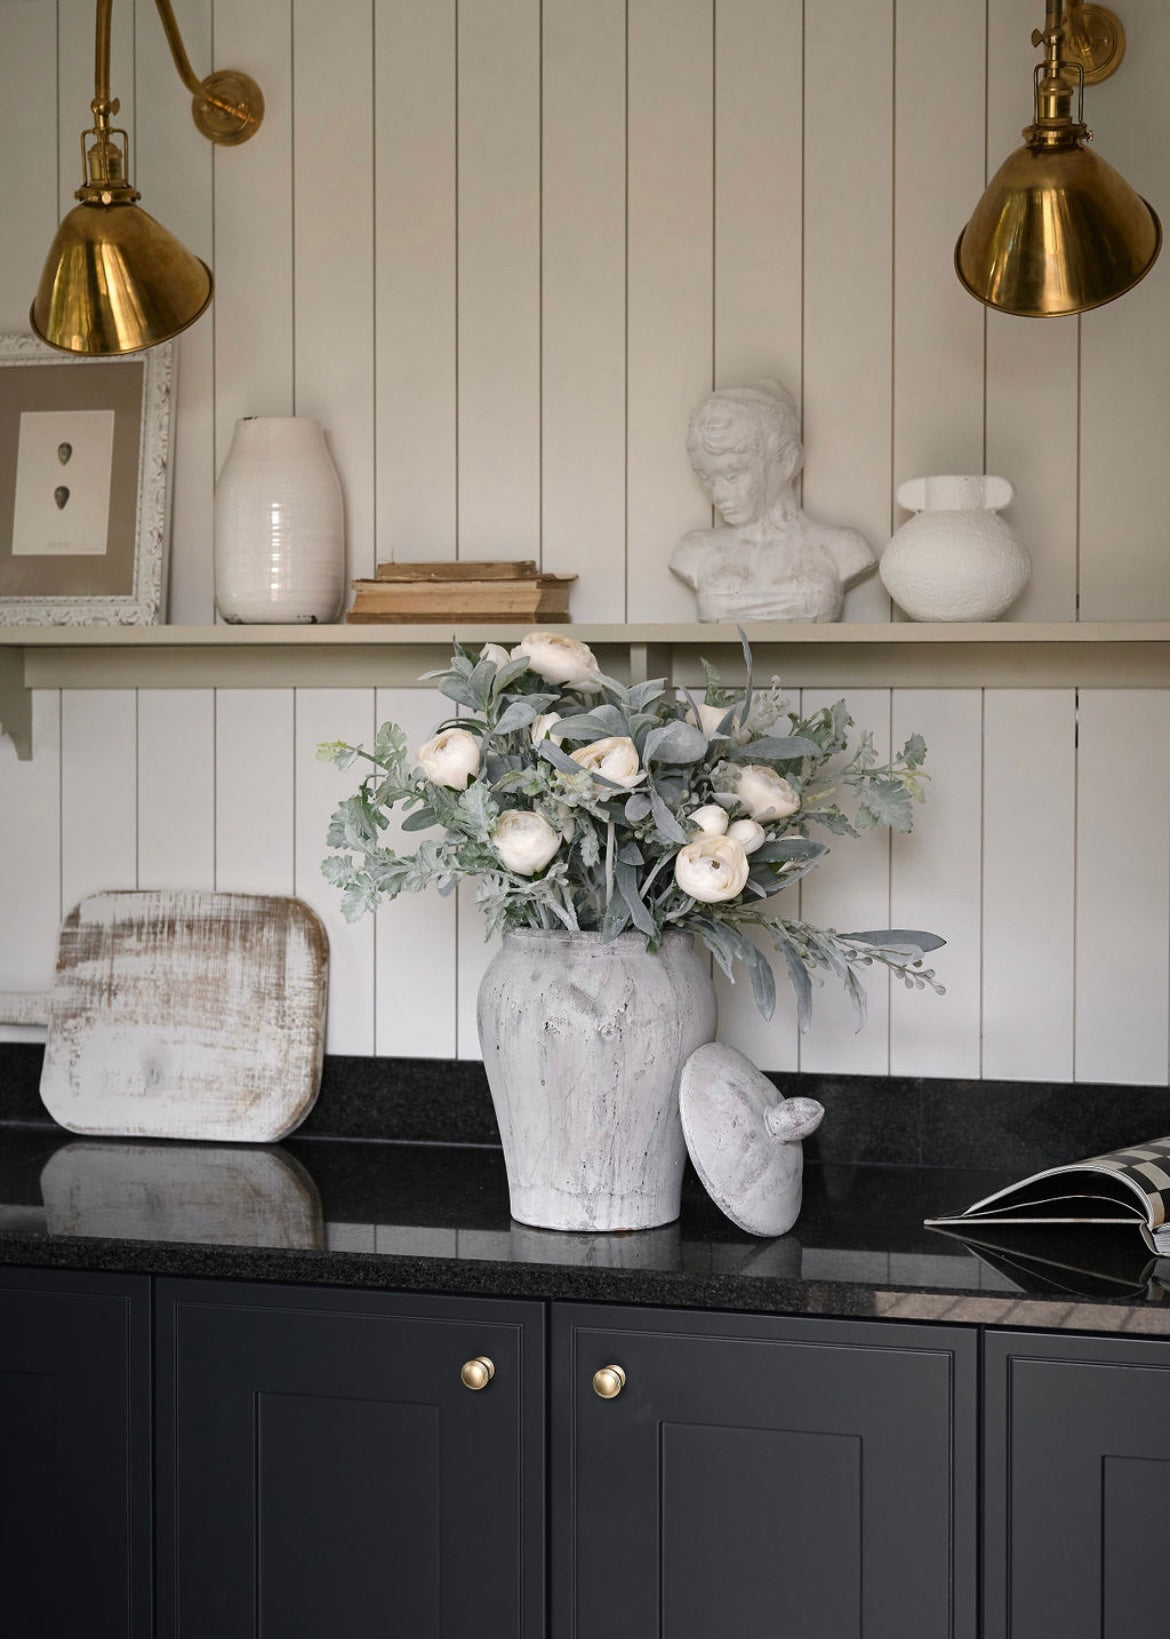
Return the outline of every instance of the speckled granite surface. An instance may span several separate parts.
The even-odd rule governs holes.
[[[658,1230],[622,1235],[577,1236],[532,1229],[510,1221],[502,1155],[492,1147],[299,1137],[267,1148],[79,1139],[48,1125],[0,1125],[0,1264],[492,1296],[580,1300],[769,1313],[873,1317],[1170,1335],[1170,1259],[1154,1265],[1130,1230],[1073,1236],[1046,1266],[1023,1267],[1015,1256],[978,1255],[960,1242],[921,1226],[924,1215],[958,1208],[1012,1178],[1010,1171],[820,1163],[807,1168],[804,1212],[793,1233],[773,1241],[753,1241],[721,1217],[690,1177],[679,1223]]]
[[[918,1078],[772,1074],[785,1093],[816,1097],[826,1108],[826,1121],[804,1148],[808,1159],[834,1163],[976,1169],[991,1166],[1019,1175],[1170,1131],[1170,1089],[1163,1087],[988,1081],[950,1081]],[[482,1065],[475,1061],[328,1056],[319,1100],[297,1136],[459,1144],[498,1144],[498,1134]],[[37,1095],[43,1049],[35,1044],[0,1044],[0,1121],[42,1122],[47,1118]]]

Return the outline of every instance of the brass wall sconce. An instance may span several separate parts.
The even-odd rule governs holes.
[[[151,347],[181,332],[201,316],[213,299],[212,271],[136,203],[141,197],[127,177],[127,132],[110,124],[121,104],[110,96],[110,47],[112,0],[97,0],[95,58],[94,125],[81,136],[85,180],[74,196],[80,201],[61,222],[49,253],[31,311],[32,327],[41,339],[61,351],[92,356],[120,355]],[[170,0],[155,0],[179,76],[192,95],[192,115],[199,130],[217,144],[236,145],[249,139],[259,127],[265,107],[260,89],[252,77],[235,70],[220,70],[198,80],[186,54]]]
[[[1156,213],[1113,168],[1084,146],[1093,136],[1083,123],[1083,85],[1104,79],[1118,67],[1125,50],[1124,29],[1106,8],[1072,1],[1066,17],[1064,0],[1046,0],[1046,26],[1033,34],[1033,44],[1044,48],[1044,61],[1035,68],[1035,118],[1024,132],[1025,144],[1007,159],[990,183],[956,245],[955,264],[960,281],[971,294],[990,307],[1019,316],[1040,317],[1076,314],[1104,304],[1132,289],[1148,272],[1161,249],[1162,229]],[[1073,97],[1080,93],[1077,119],[1072,116]]]

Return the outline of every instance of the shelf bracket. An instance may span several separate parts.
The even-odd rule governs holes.
[[[671,646],[665,643],[630,641],[629,646],[629,671],[631,684],[647,681],[661,677],[671,677],[673,658]]]
[[[13,741],[19,761],[30,761],[32,757],[32,697],[24,678],[24,651],[20,648],[0,647],[0,736],[7,735]]]

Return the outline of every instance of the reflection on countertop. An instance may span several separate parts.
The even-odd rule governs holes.
[[[1022,1244],[974,1250],[957,1238],[923,1228],[922,1218],[954,1210],[1012,1180],[999,1172],[820,1163],[806,1169],[804,1210],[793,1232],[770,1242],[752,1239],[720,1216],[692,1176],[687,1181],[681,1220],[658,1230],[583,1236],[536,1229],[510,1220],[502,1154],[486,1147],[300,1138],[265,1147],[76,1138],[55,1128],[0,1126],[0,1263],[543,1298],[581,1299],[782,1313],[838,1314],[1170,1334],[1170,1260],[1150,1261],[1137,1234],[1074,1231],[1069,1243],[1036,1260]]]

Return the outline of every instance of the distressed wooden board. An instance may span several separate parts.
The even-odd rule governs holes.
[[[293,1130],[311,1110],[319,1089],[323,1056],[328,942],[321,922],[307,906],[292,898],[185,891],[98,893],[83,899],[63,924],[40,1095],[51,1116],[70,1131],[87,1134],[268,1142]]]
[[[78,1142],[57,1150],[41,1172],[41,1187],[49,1234],[264,1247],[321,1247],[325,1240],[322,1207],[316,1185],[302,1166],[290,1156],[276,1149],[199,1148],[170,1145]]]

